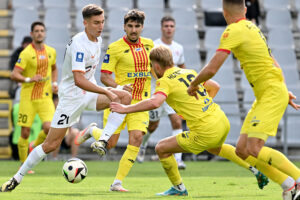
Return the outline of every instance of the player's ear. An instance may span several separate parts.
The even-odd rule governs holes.
[[[84,26],[86,27],[87,25],[87,20],[85,18],[83,21]]]
[[[246,16],[247,11],[247,7],[245,5],[244,9],[244,13]]]

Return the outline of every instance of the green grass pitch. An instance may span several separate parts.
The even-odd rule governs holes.
[[[171,185],[159,162],[146,162],[142,164],[136,163],[133,167],[129,175],[123,182],[123,186],[131,191],[127,193],[109,192],[109,187],[113,180],[118,166],[118,162],[87,161],[88,173],[87,178],[80,183],[76,184],[68,183],[63,177],[61,171],[64,162],[53,162],[49,161],[40,163],[35,169],[35,174],[26,175],[21,184],[12,193],[0,193],[0,200],[101,200],[123,200],[156,199],[189,199],[212,200],[281,200],[281,189],[278,185],[271,181],[267,187],[263,190],[258,189],[255,177],[248,171],[230,162],[221,161],[205,162],[187,162],[187,169],[184,171],[180,171],[185,185],[189,193],[188,197],[159,197],[154,195],[169,188]],[[9,179],[15,173],[19,166],[19,162],[7,161],[0,161],[0,182],[1,184]],[[300,163],[295,163],[299,166]]]

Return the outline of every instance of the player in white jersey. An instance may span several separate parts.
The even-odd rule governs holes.
[[[74,36],[67,46],[63,68],[62,80],[59,89],[59,102],[47,137],[43,144],[36,147],[30,154],[17,173],[8,181],[3,184],[0,189],[1,192],[8,192],[14,190],[17,185],[19,185],[27,171],[34,167],[37,164],[49,153],[55,150],[61,143],[66,133],[67,129],[77,122],[83,110],[101,110],[108,107],[111,102],[123,102],[130,105],[131,99],[131,95],[127,91],[101,87],[96,85],[94,75],[96,67],[99,63],[100,59],[100,50],[102,40],[100,36],[104,25],[104,12],[102,8],[94,4],[89,4],[83,8],[82,12],[84,21],[85,31],[81,32]],[[125,116],[119,114],[113,113],[109,115],[107,123],[102,134],[109,138],[121,124]],[[82,134],[86,133],[88,129],[85,129]]]
[[[157,128],[161,117],[168,115],[172,126],[173,132],[172,130],[172,135],[176,135],[182,132],[182,121],[180,117],[176,113],[165,101],[163,105],[156,109],[149,111],[149,115],[150,123],[149,121],[148,132],[150,133],[144,136],[143,140],[137,160],[139,162],[143,162],[148,142],[151,135]],[[173,40],[174,35],[175,31],[175,19],[170,16],[164,16],[161,20],[161,30],[162,36],[154,41],[155,46],[163,45],[170,48],[173,57],[173,61],[175,65],[181,68],[185,68],[184,61],[184,53],[182,45],[181,45]],[[187,167],[182,160],[182,153],[176,153],[175,156],[179,169],[184,169]],[[155,90],[155,83],[156,81],[153,77],[151,83],[152,95]]]

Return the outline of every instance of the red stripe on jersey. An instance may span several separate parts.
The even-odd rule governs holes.
[[[131,52],[133,56],[134,63],[135,67],[135,72],[137,72],[137,67],[135,54],[134,49],[132,45],[129,45]],[[126,41],[126,40],[125,39],[125,41]]]
[[[139,72],[143,71],[142,70],[142,61],[140,53],[140,51],[137,52],[135,49],[135,53],[137,60],[138,73]],[[138,46],[136,46],[136,48],[141,48]]]
[[[101,73],[105,73],[112,74],[112,72],[107,70],[101,70]]]
[[[142,96],[145,84],[145,83],[147,79],[148,78],[143,78],[142,81],[141,91],[140,96],[140,100],[142,100]]]
[[[148,71],[148,64],[149,62],[146,50],[145,51],[144,45],[142,45],[143,51],[143,56],[145,61],[144,65],[145,69],[145,71]]]
[[[23,68],[17,65],[13,66],[22,70],[25,70]]]
[[[168,97],[164,92],[160,91],[156,92],[152,95],[161,94],[163,95],[167,98]]]
[[[132,99],[136,99],[136,91],[137,85],[136,87],[137,82],[137,78],[136,77],[134,83],[132,87],[133,87],[132,95]]]
[[[137,82],[136,95],[136,99],[139,100],[140,100],[141,88],[141,83],[142,79],[140,78],[136,78],[138,79]]]
[[[218,49],[215,51],[222,51],[228,54],[232,53],[231,52],[230,50],[224,49]]]

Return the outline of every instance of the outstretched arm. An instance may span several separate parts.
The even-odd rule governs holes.
[[[124,105],[117,103],[113,102],[110,104],[110,108],[112,112],[117,112],[123,114],[136,112],[147,111],[155,109],[161,106],[166,99],[166,96],[160,93],[156,93],[158,94],[155,94],[149,99],[144,100],[136,104],[128,105]]]

